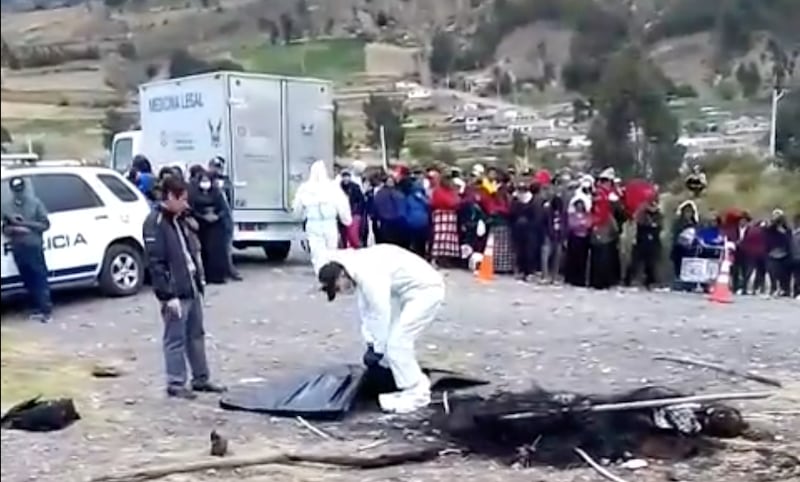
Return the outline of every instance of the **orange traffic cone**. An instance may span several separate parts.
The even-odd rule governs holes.
[[[488,282],[493,280],[494,276],[494,264],[493,260],[494,246],[494,235],[489,234],[480,265],[477,274],[477,279],[482,282]]]
[[[733,302],[733,295],[730,288],[730,273],[733,260],[732,259],[733,245],[726,240],[724,246],[720,270],[716,280],[709,294],[709,300],[713,302],[727,304]]]

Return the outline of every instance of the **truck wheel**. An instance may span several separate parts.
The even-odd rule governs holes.
[[[102,271],[99,277],[99,285],[102,292],[111,297],[122,297],[137,294],[144,282],[144,272],[143,257],[141,251],[134,246],[123,242],[118,242],[109,247],[104,258]]]
[[[273,262],[283,262],[288,258],[291,247],[291,241],[285,241],[283,242],[269,242],[264,244],[263,248],[268,261]]]

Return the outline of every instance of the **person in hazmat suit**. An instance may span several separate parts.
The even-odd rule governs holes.
[[[419,335],[435,318],[444,300],[445,287],[442,275],[421,257],[403,248],[389,244],[378,244],[373,246],[356,250],[340,250],[332,252],[318,273],[321,290],[326,293],[329,301],[333,301],[337,294],[356,294],[361,320],[361,331],[367,345],[364,362],[369,368],[379,364],[390,369],[399,391],[379,395],[379,404],[385,412],[408,413],[430,404],[430,381],[421,370],[415,355],[415,343]]]
[[[323,160],[317,160],[311,165],[308,179],[299,186],[293,201],[293,211],[295,215],[304,219],[306,232],[312,265],[316,274],[319,270],[320,265],[319,261],[326,251],[337,249],[339,244],[339,234],[338,223],[348,227],[352,221],[349,201],[342,188],[330,178]]]

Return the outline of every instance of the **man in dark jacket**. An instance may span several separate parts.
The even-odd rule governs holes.
[[[191,400],[196,397],[193,391],[221,393],[225,389],[210,382],[205,350],[203,320],[203,301],[204,284],[199,269],[199,255],[195,246],[189,242],[188,229],[180,215],[188,209],[188,193],[185,181],[171,176],[162,182],[162,202],[146,219],[143,228],[143,235],[148,265],[153,291],[161,305],[161,313],[164,324],[163,345],[167,379],[167,395]],[[191,391],[186,386],[187,378],[186,363],[187,358],[192,374]]]
[[[48,269],[45,261],[43,235],[50,227],[47,211],[41,201],[31,192],[23,178],[14,176],[9,181],[9,186],[12,193],[11,199],[2,199],[2,232],[10,243],[12,254],[22,282],[33,304],[33,313],[30,318],[46,323],[51,320],[52,306],[48,278]]]
[[[771,221],[765,232],[767,251],[767,265],[770,278],[770,286],[771,294],[775,296],[790,296],[792,248],[792,233],[783,211],[779,209],[774,209]]]
[[[625,285],[630,286],[638,274],[639,269],[643,268],[645,277],[644,285],[649,291],[657,281],[657,265],[661,252],[661,232],[663,225],[663,216],[660,210],[657,199],[652,199],[651,201],[641,206],[633,216],[636,223],[636,236],[631,259],[625,278]]]
[[[224,194],[225,206],[224,214],[222,220],[226,236],[228,274],[231,279],[235,281],[240,281],[243,279],[233,262],[233,237],[234,233],[233,210],[233,187],[231,182],[229,176],[225,174],[225,160],[219,156],[215,156],[209,163],[207,172],[212,181],[220,191]]]

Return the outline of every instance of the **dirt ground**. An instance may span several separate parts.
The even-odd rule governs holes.
[[[417,347],[426,364],[492,379],[491,389],[523,389],[535,382],[547,388],[587,392],[609,392],[655,383],[690,392],[762,390],[763,386],[714,373],[651,360],[654,354],[673,350],[781,378],[787,384],[772,399],[738,404],[757,425],[778,435],[769,445],[788,445],[795,452],[800,440],[800,376],[798,303],[787,300],[737,299],[734,305],[715,307],[699,296],[628,291],[595,292],[561,287],[522,284],[502,277],[489,286],[476,283],[466,272],[448,272],[448,300],[440,317]],[[197,460],[207,457],[209,431],[215,429],[227,437],[236,456],[275,450],[353,453],[373,441],[388,438],[393,442],[361,453],[393,451],[404,439],[416,446],[431,442],[426,437],[397,429],[403,417],[361,416],[341,424],[316,424],[344,440],[327,442],[290,420],[220,410],[213,395],[189,403],[164,397],[159,317],[153,295],[147,291],[133,298],[110,300],[91,293],[60,294],[53,325],[32,324],[25,320],[19,304],[4,304],[2,330],[2,408],[32,394],[74,397],[83,419],[66,430],[46,435],[2,430],[2,481],[72,482],[130,467],[174,460]],[[278,378],[294,371],[359,360],[362,352],[354,300],[342,300],[330,305],[316,293],[309,268],[299,261],[276,267],[250,261],[242,264],[246,282],[210,288],[206,313],[209,357],[216,379],[230,385],[251,377]],[[468,477],[474,481],[578,482],[603,480],[587,467],[564,471],[546,468],[514,469],[474,457],[447,455],[434,462],[359,473],[315,467],[266,467],[170,476],[164,481],[231,480],[312,481],[449,481]],[[650,461],[649,467],[633,473],[618,467],[609,468],[622,477],[638,481],[734,482],[800,480],[797,467],[784,467],[770,455],[743,449],[723,451],[712,457],[677,463]],[[118,364],[124,372],[120,378],[92,379],[90,369],[97,362]]]

